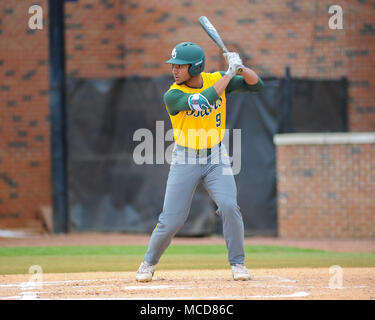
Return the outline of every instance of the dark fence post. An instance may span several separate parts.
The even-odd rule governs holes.
[[[285,86],[284,90],[285,90],[284,94],[285,94],[284,118],[284,128],[283,132],[291,132],[293,131],[292,126],[292,104],[291,100],[292,94],[292,88],[290,71],[290,67],[286,65],[285,70]]]
[[[346,77],[345,76],[341,78],[342,82],[342,122],[343,130],[344,132],[348,132],[348,81]]]
[[[51,176],[53,215],[53,233],[66,233],[68,230],[67,197],[66,182],[67,178],[66,171],[66,121],[65,98],[65,56],[64,33],[64,0],[49,0],[49,39],[50,71],[50,108],[51,130],[51,163],[52,169]]]

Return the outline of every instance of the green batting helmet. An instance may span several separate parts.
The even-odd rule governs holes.
[[[179,44],[172,50],[171,58],[165,62],[167,63],[180,65],[187,64],[191,64],[189,71],[190,75],[193,76],[200,74],[204,70],[205,62],[205,55],[203,49],[198,45],[194,43],[190,42],[184,42]]]

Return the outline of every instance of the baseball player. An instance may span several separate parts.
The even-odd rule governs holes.
[[[250,280],[250,276],[245,265],[244,242],[244,226],[240,209],[237,203],[237,190],[232,170],[225,146],[221,143],[224,134],[226,115],[226,95],[235,92],[257,92],[263,88],[263,82],[255,72],[249,68],[245,68],[237,52],[224,53],[224,57],[228,64],[227,72],[203,73],[205,62],[205,53],[199,45],[189,42],[184,42],[177,45],[172,51],[171,57],[166,63],[171,64],[175,82],[171,86],[164,96],[164,101],[173,127],[175,144],[166,189],[163,207],[156,227],[152,233],[146,254],[136,274],[136,280],[143,282],[151,281],[157,265],[161,256],[171,242],[174,236],[184,224],[189,214],[192,198],[198,183],[202,182],[211,197],[217,205],[217,214],[221,217],[223,225],[223,232],[228,252],[228,259],[231,266],[234,280]]]

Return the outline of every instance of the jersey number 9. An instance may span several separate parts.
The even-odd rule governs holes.
[[[221,112],[219,112],[216,116],[216,127],[219,127],[221,124]]]

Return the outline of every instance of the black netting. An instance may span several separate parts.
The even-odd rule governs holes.
[[[323,80],[317,81],[300,79],[298,80],[293,80],[292,86],[291,113],[292,132],[338,132],[347,131],[346,104],[346,98],[347,86],[345,80]]]
[[[163,104],[163,95],[173,81],[168,76],[155,78],[107,79],[103,80],[81,79],[69,79],[67,85],[68,177],[69,226],[71,231],[112,231],[150,233],[154,228],[162,208],[169,167],[169,163],[136,165],[133,158],[133,150],[141,142],[132,140],[136,130],[143,128],[150,130],[155,138],[157,121],[163,121],[163,135],[171,128],[170,120]],[[282,129],[285,118],[284,80],[264,80],[266,86],[260,93],[232,94],[228,96],[227,129],[241,129],[241,171],[235,177],[238,190],[238,200],[244,219],[246,235],[277,235],[277,213],[275,148],[273,142],[273,135]],[[322,83],[293,81],[292,113],[293,127],[297,130],[310,130],[314,131],[331,126],[331,130],[339,130],[339,121],[335,122],[331,119],[342,119],[342,94],[333,83]],[[216,207],[203,187],[199,185],[194,196],[189,218],[179,235],[187,235],[198,236],[221,232],[221,222],[215,213]],[[309,117],[316,119],[318,114],[322,120],[308,121]],[[165,141],[165,150],[173,143]],[[231,156],[234,151],[230,143],[229,152]],[[228,141],[233,142],[232,130]],[[152,157],[155,159],[156,144]]]

